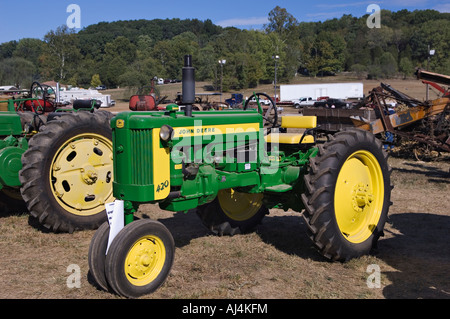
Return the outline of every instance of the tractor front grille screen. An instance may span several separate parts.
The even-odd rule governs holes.
[[[143,129],[139,130],[135,129],[131,131],[131,157],[132,177],[131,183],[137,185],[147,185],[152,184],[152,130],[147,129]]]

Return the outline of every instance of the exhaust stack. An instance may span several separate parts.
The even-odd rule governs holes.
[[[195,101],[195,70],[192,66],[192,55],[184,55],[184,66],[182,69],[182,105],[185,105],[185,115],[191,117],[192,115],[192,105]]]

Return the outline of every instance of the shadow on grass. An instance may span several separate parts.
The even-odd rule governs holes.
[[[450,299],[450,278],[448,274],[450,267],[450,216],[422,213],[403,213],[390,216],[390,221],[393,227],[402,234],[396,234],[391,238],[380,241],[378,257],[398,271],[385,273],[392,284],[384,288],[383,293],[386,298],[414,299],[418,298],[431,299]]]
[[[317,251],[308,237],[306,231],[307,227],[301,215],[296,213],[279,216],[269,215],[265,217],[255,231],[266,244],[272,245],[279,250],[288,254],[293,254],[306,259],[326,261]],[[176,246],[179,248],[189,244],[191,240],[202,237],[213,235],[202,223],[196,214],[194,209],[186,213],[178,212],[169,218],[157,219],[169,229],[174,238]]]

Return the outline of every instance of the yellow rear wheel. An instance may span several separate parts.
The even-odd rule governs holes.
[[[104,203],[113,201],[112,190],[112,174],[113,170],[112,149],[112,141],[102,135],[89,133],[83,133],[68,139],[58,150],[52,161],[52,167],[49,178],[52,182],[52,193],[56,201],[67,211],[75,215],[85,216],[94,215],[104,210]]]
[[[304,177],[306,190],[302,195],[302,199],[305,209],[303,216],[307,223],[310,237],[321,253],[328,259],[345,261],[371,252],[382,234],[390,203],[390,194],[392,188],[390,184],[390,169],[387,163],[387,154],[383,151],[381,143],[369,132],[354,129],[344,131],[337,134],[321,147],[317,156],[311,159],[310,172]]]
[[[360,150],[350,155],[342,166],[338,176],[335,188],[334,205],[337,223],[342,235],[349,241],[353,243],[361,243],[368,239],[372,234],[380,219],[384,200],[384,189],[383,174],[380,166],[377,160],[373,154],[364,150]]]
[[[261,222],[265,215],[269,214],[269,210],[263,205],[263,194],[244,193],[233,189],[225,189],[219,191],[217,197],[211,202],[197,208],[197,213],[204,225],[215,234],[220,235],[233,235],[237,233],[245,233],[253,230]]]
[[[258,212],[262,206],[262,201],[263,195],[259,193],[257,194],[243,193],[236,191],[233,189],[227,189],[223,190],[220,190],[217,195],[220,206],[227,217],[235,221],[240,222],[248,220],[254,216]]]

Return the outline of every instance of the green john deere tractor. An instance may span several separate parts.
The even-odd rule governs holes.
[[[25,96],[19,98],[9,96],[0,103],[0,208],[3,213],[24,212],[28,211],[44,226],[53,232],[72,232],[77,229],[95,229],[106,220],[105,203],[113,201],[112,190],[112,135],[110,125],[112,113],[97,109],[101,105],[95,100],[82,100],[74,101],[73,108],[64,107],[56,102],[53,89],[35,82]]]
[[[89,251],[90,273],[100,287],[126,297],[135,298],[155,291],[167,278],[174,260],[174,241],[168,229],[158,221],[146,219],[136,219],[134,215],[140,203],[158,203],[163,210],[188,212],[194,208],[206,228],[219,235],[250,231],[258,225],[271,208],[291,209],[303,214],[308,226],[309,235],[321,254],[331,260],[345,261],[369,253],[382,234],[390,203],[391,184],[387,156],[378,140],[369,132],[353,129],[340,132],[321,141],[319,137],[322,133],[315,117],[299,116],[281,116],[281,133],[277,121],[268,121],[260,105],[255,109],[194,112],[191,107],[194,100],[194,72],[190,56],[186,56],[183,71],[183,113],[174,105],[168,106],[165,112],[120,113],[112,120],[114,165],[113,195],[116,199],[110,210],[110,220],[99,228],[92,239]],[[266,136],[267,123],[272,126]]]

